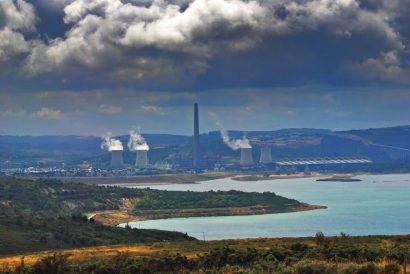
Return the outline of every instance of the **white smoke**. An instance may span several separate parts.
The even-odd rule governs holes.
[[[119,140],[112,138],[112,132],[108,132],[102,137],[103,139],[101,145],[101,149],[107,149],[108,151],[117,150],[123,150],[123,146],[120,140]]]
[[[149,147],[143,136],[139,133],[134,131],[135,130],[131,130],[130,132],[129,130],[130,138],[128,142],[128,146],[131,151],[144,150],[149,150]]]
[[[230,138],[227,131],[223,129],[220,122],[217,122],[216,124],[221,127],[220,133],[221,131],[221,136],[225,144],[229,147],[234,150],[237,150],[243,148],[252,148],[252,147],[249,140],[246,137],[246,133],[244,133],[243,137],[240,139]]]

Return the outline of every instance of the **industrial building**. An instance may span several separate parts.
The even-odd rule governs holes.
[[[263,164],[271,163],[272,162],[271,147],[267,146],[261,146],[261,151],[260,160],[259,162]]]
[[[147,151],[149,150],[137,150],[135,166],[138,167],[142,168],[143,167],[148,167],[149,163],[149,161],[147,155]]]
[[[240,165],[244,166],[245,165],[253,165],[252,152],[252,148],[241,148],[241,154]]]
[[[115,168],[122,168],[124,166],[123,161],[123,154],[122,156],[123,150],[112,150],[110,151],[111,155],[111,160],[110,167]]]
[[[174,155],[172,162],[172,168],[175,169],[193,169],[194,167],[194,156],[191,152],[185,155],[178,153]],[[197,167],[201,169],[212,170],[216,167],[218,167],[222,166],[222,158],[220,154],[214,154],[208,153],[210,154],[203,154]]]

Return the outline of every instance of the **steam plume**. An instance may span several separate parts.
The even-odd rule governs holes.
[[[244,133],[243,137],[240,139],[230,138],[226,130],[222,129],[219,131],[221,132],[221,136],[225,144],[229,147],[234,150],[237,150],[241,148],[252,148],[251,144],[250,146],[250,141],[246,138],[246,134]],[[216,124],[221,127],[221,125],[218,121]]]
[[[147,144],[144,137],[139,133],[134,131],[135,130],[131,130],[130,132],[129,130],[130,138],[128,142],[128,146],[131,151],[144,150],[149,150],[149,146]]]
[[[107,149],[108,151],[117,150],[123,150],[123,146],[120,140],[119,140],[112,138],[112,132],[108,132],[102,137],[103,139],[101,145],[101,149]]]

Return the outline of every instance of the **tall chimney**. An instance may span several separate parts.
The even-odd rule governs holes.
[[[123,167],[123,159],[122,154],[123,150],[111,150],[111,156],[112,154],[111,162],[110,166],[113,168],[119,168]]]
[[[199,138],[199,124],[198,109],[198,105],[196,102],[194,105],[194,167],[195,169],[199,169],[200,165]]]

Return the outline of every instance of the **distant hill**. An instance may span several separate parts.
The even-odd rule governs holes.
[[[346,133],[355,135],[361,137],[370,141],[377,144],[393,146],[403,148],[410,149],[410,124],[405,126],[401,126],[384,128],[376,128],[361,130],[352,130],[340,132],[341,133]]]
[[[228,130],[229,136],[233,138],[239,138],[243,136],[246,132],[246,136],[250,137],[257,136],[269,135],[288,134],[299,134],[314,135],[318,134],[321,135],[328,134],[332,133],[332,131],[328,129],[324,129],[302,128],[290,128],[288,129],[283,129],[272,131],[247,131],[249,132],[234,130]],[[212,131],[207,134],[204,134],[210,137],[220,137],[221,136],[220,131]]]
[[[310,157],[364,156],[373,158],[377,161],[387,159],[385,153],[376,147],[369,147],[368,143],[372,143],[410,149],[410,126],[393,127],[376,129],[355,130],[334,132],[328,129],[296,128],[284,129],[273,131],[251,131],[246,133],[249,138],[260,136],[290,136],[314,136],[320,139],[320,142],[300,147],[278,146],[272,148],[272,158]],[[109,152],[101,149],[101,138],[93,136],[16,136],[2,135],[0,139],[0,167],[21,167],[54,165],[59,166],[63,163],[76,165],[85,162],[100,163],[104,166],[109,164],[111,156]],[[175,153],[185,154],[192,152],[193,136],[189,136],[165,134],[142,134],[151,148],[148,155],[150,163],[169,161]],[[240,150],[233,150],[224,144],[219,131],[200,134],[200,141],[201,153],[210,153],[219,154],[228,162],[239,162]],[[121,140],[124,146],[123,158],[125,163],[131,165],[135,164],[135,152],[129,151],[127,144],[129,135],[122,135],[114,138]],[[241,138],[245,132],[232,130],[227,132],[231,138]],[[252,151],[255,163],[260,158],[260,149],[255,145]]]

